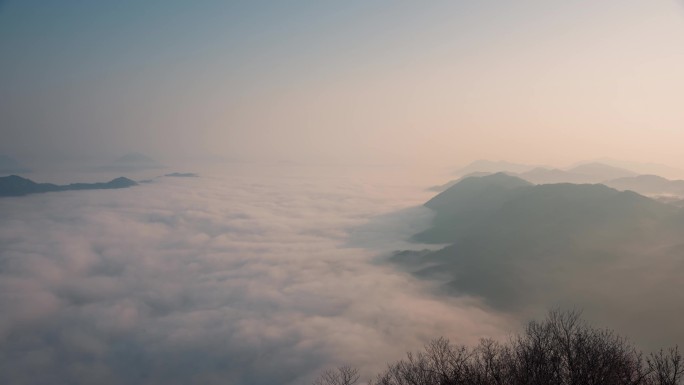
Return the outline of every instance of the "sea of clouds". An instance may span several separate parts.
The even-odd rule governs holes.
[[[418,280],[381,260],[385,253],[408,246],[401,241],[429,223],[431,213],[417,206],[427,199],[422,185],[400,175],[390,178],[384,169],[371,176],[326,171],[298,173],[272,169],[265,172],[209,173],[197,178],[162,178],[128,189],[50,193],[0,200],[0,384],[306,384],[324,368],[344,364],[356,365],[368,376],[409,351],[419,349],[432,338],[444,336],[461,343],[475,343],[480,337],[504,337],[511,329],[511,320],[486,308],[477,298],[439,296],[430,282]]]

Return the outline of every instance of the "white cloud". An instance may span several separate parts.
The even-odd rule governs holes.
[[[390,228],[368,218],[417,204],[423,197],[415,193],[423,186],[369,178],[239,176],[235,177],[207,177],[189,180],[169,179],[124,190],[66,192],[0,200],[0,302],[0,381],[6,383],[72,382],[77,383],[201,383],[242,384],[305,383],[323,367],[343,363],[355,364],[369,374],[409,350],[420,348],[428,339],[444,335],[461,342],[475,342],[480,336],[500,336],[508,320],[484,309],[476,299],[437,297],[426,282],[420,282],[390,266],[376,263],[377,254],[414,230],[410,225]],[[397,215],[423,223],[419,210]]]

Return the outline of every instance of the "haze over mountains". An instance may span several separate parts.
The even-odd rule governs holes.
[[[604,182],[605,185],[620,190],[629,190],[636,191],[642,194],[649,195],[670,195],[684,197],[684,180],[671,180],[655,175],[638,175],[640,176],[627,177],[615,179]]]
[[[605,164],[611,166],[629,170],[641,175],[658,175],[670,179],[684,179],[684,170],[680,168],[658,163],[648,162],[641,162],[618,160],[610,158],[600,158],[592,161],[592,162]]]
[[[658,175],[640,174],[632,170],[609,164],[596,162],[584,163],[565,169],[542,167],[534,167],[505,162],[476,161],[463,168],[459,173],[463,172],[462,176],[445,184],[429,188],[429,191],[442,192],[466,178],[483,176],[498,172],[504,172],[509,175],[515,176],[535,184],[573,183],[578,184],[595,184],[599,183],[623,191],[629,190],[659,199],[666,202],[679,204],[680,200],[684,199],[684,180],[670,180]],[[639,169],[658,169],[675,174],[677,169],[661,165],[631,163]],[[630,164],[627,162],[612,161],[613,164],[617,163]],[[525,170],[521,172],[513,172],[512,169]],[[496,171],[496,167],[502,168]]]
[[[577,177],[582,176],[592,178],[600,181],[633,175],[659,175],[671,179],[684,178],[684,170],[666,165],[661,164],[623,161],[609,158],[601,158],[596,160],[579,162],[570,166],[561,169],[542,165],[523,164],[504,161],[476,160],[463,167],[456,170],[453,174],[461,177],[475,173],[489,173],[504,172],[518,175],[536,171],[528,175],[534,175],[546,171],[553,171],[558,174]]]
[[[63,191],[80,190],[117,189],[131,187],[138,184],[134,181],[124,177],[119,177],[105,183],[74,183],[66,185],[58,185],[50,183],[37,183],[29,179],[15,175],[11,175],[6,177],[0,177],[0,196],[21,196],[31,194]]]
[[[619,191],[601,184],[573,184],[567,183],[535,185],[521,178],[501,173],[486,176],[465,178],[425,203],[435,216],[431,227],[412,237],[417,242],[449,245],[437,251],[399,252],[392,259],[419,276],[444,282],[444,288],[453,293],[474,295],[483,298],[496,309],[517,313],[560,305],[580,304],[595,314],[608,317],[630,317],[629,301],[645,301],[654,313],[667,311],[673,307],[684,312],[679,295],[684,289],[684,283],[680,278],[684,271],[684,210],[671,204],[662,203],[631,191]],[[662,342],[668,339],[684,341],[684,332],[677,326],[679,321],[648,314],[663,323],[663,330],[656,333]],[[622,321],[627,329],[637,332],[636,319],[645,322],[646,313],[640,313],[632,319]],[[659,179],[630,177],[623,180],[623,188],[642,180],[664,183]],[[612,314],[607,315],[598,309],[611,303]],[[656,280],[642,281],[641,276],[660,277]]]
[[[0,219],[0,385],[309,385],[323,369],[348,364],[359,368],[364,379],[439,336],[471,346],[486,337],[501,341],[553,307],[584,309],[588,321],[630,337],[644,350],[684,343],[683,194],[684,0],[520,1],[142,1],[45,1],[0,0],[0,155],[0,195]],[[425,188],[459,178],[437,192]]]
[[[567,170],[542,168],[538,168],[522,173],[517,176],[536,184],[555,183],[597,183],[618,178],[636,176],[637,174],[628,170],[599,163],[588,163],[571,168]]]
[[[553,183],[597,183],[618,178],[629,177],[638,175],[636,172],[622,168],[598,162],[583,163],[566,169],[553,168],[540,166],[523,165],[505,162],[476,161],[457,172],[462,176],[473,176],[482,175],[482,173],[489,173],[504,172],[521,178],[536,184]]]
[[[462,176],[474,173],[494,173],[498,172],[521,173],[529,171],[540,166],[515,163],[506,161],[497,161],[485,160],[483,159],[474,161],[463,167],[455,171],[454,174],[457,175]]]

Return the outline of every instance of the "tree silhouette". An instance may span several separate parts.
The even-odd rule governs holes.
[[[352,385],[357,383],[360,377],[357,369],[350,366],[341,366],[335,369],[331,369],[324,371],[318,379],[313,382],[313,385]]]
[[[531,321],[520,334],[503,343],[486,338],[473,348],[452,344],[445,338],[436,339],[427,344],[422,352],[408,353],[405,359],[389,364],[387,369],[368,384],[375,385],[614,385],[680,385],[684,376],[684,363],[677,347],[651,354],[644,359],[643,354],[624,338],[607,329],[601,329],[590,326],[581,317],[580,311],[549,311],[545,321]],[[357,369],[346,366],[324,372],[313,385],[352,385],[358,382],[359,377]]]

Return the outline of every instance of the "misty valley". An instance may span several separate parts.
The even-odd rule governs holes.
[[[518,1],[366,1],[0,0],[0,385],[684,385],[684,0]]]
[[[337,382],[346,374],[359,381],[373,380],[373,373],[396,376],[399,372],[383,371],[385,363],[419,370],[401,361],[403,354],[442,336],[453,342],[435,345],[453,352],[464,346],[480,359],[479,338],[503,341],[530,320],[542,319],[549,310],[558,309],[553,317],[582,317],[599,326],[614,329],[647,353],[678,344],[684,337],[678,315],[683,314],[684,216],[675,188],[681,181],[648,176],[593,163],[584,168],[608,180],[604,183],[532,183],[523,172],[460,169],[455,180],[438,189],[406,179],[402,169],[368,171],[288,166],[232,166],[225,170],[207,168],[200,173],[176,172],[159,173],[157,166],[128,172],[138,183],[123,177],[108,183],[40,184],[18,176],[0,177],[2,261],[2,348],[4,381],[42,382],[48,378],[107,380],[113,383],[188,383],[201,378],[243,384]],[[72,178],[102,179],[100,170]],[[625,358],[648,373],[647,361],[637,364],[632,355]],[[42,371],[15,371],[11,367],[40,367]],[[64,190],[61,194],[23,194]],[[266,353],[270,367],[260,368]],[[598,332],[584,325],[581,333]]]
[[[468,293],[484,299],[494,308],[506,311],[526,313],[531,309],[578,306],[619,319],[620,328],[642,343],[652,342],[663,344],[684,339],[684,332],[678,320],[670,318],[670,313],[684,310],[681,299],[684,286],[679,277],[684,271],[684,211],[675,204],[661,202],[630,191],[619,191],[601,184],[574,184],[566,183],[534,185],[517,177],[500,173],[487,176],[466,178],[434,197],[424,205],[436,214],[431,227],[414,235],[413,241],[449,245],[432,251],[397,251],[390,259],[418,276],[442,281],[444,291],[458,295]],[[643,330],[643,325],[650,320],[658,320],[658,329]],[[648,312],[634,303],[648,304]]]

